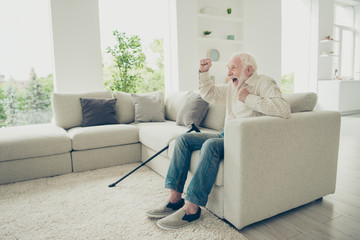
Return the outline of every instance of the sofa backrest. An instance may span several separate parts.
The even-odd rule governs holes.
[[[52,97],[52,105],[55,124],[60,127],[67,129],[74,127],[81,126],[82,122],[82,111],[80,101],[80,97],[102,98],[112,98],[112,95],[110,91],[95,91],[91,92],[67,93],[54,93]],[[114,98],[117,98],[116,108],[116,112],[119,122],[124,124],[134,122],[135,114],[135,108],[130,93],[118,92],[114,92]],[[297,93],[284,95],[285,100],[289,102],[292,113],[306,111],[312,111],[317,103],[317,94],[310,92],[305,93]],[[226,107],[223,105],[210,104],[207,112],[199,127],[203,127],[222,131],[224,124]],[[184,101],[188,91],[182,91],[168,94],[165,99],[165,118],[168,120],[176,121],[178,113]]]
[[[81,126],[82,122],[82,110],[80,102],[80,97],[99,98],[112,98],[112,95],[110,91],[94,91],[90,92],[68,93],[53,93],[52,98],[52,106],[55,124],[60,127],[67,129],[78,126]]]

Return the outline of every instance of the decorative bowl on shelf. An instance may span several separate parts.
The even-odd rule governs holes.
[[[216,49],[210,49],[208,52],[208,58],[209,58],[214,62],[218,61],[220,57],[220,52]]]
[[[219,15],[218,9],[217,8],[209,7],[205,7],[200,9],[200,13],[208,15],[215,15],[213,16]]]
[[[227,35],[227,39],[230,40],[235,40],[235,36],[233,35]]]

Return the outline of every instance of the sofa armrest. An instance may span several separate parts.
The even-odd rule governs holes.
[[[340,113],[332,111],[323,111],[319,112],[305,112],[292,114],[290,120],[266,116],[227,121],[225,128],[224,189],[224,217],[235,226],[240,229],[247,225],[267,218],[317,199],[335,191],[340,128]]]

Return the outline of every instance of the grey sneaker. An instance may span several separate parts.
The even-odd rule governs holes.
[[[157,208],[146,211],[145,213],[148,217],[157,218],[162,218],[172,214],[173,213],[184,206],[184,199],[182,199],[175,203],[166,202],[159,207]]]
[[[201,209],[199,206],[199,209],[197,213],[188,215],[186,214],[184,209],[182,208],[177,211],[174,213],[158,221],[157,224],[160,228],[167,230],[172,230],[180,228],[190,224],[196,221],[200,218],[201,213]]]

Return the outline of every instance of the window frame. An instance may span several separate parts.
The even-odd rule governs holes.
[[[335,67],[336,69],[337,67],[340,77],[345,77],[351,79],[352,76],[353,78],[355,66],[355,43],[356,39],[355,20],[355,10],[353,6],[346,4],[344,4],[334,3],[334,33],[336,33],[338,29],[339,34],[340,35],[336,36],[338,41],[339,41],[338,52],[339,57],[338,58],[338,62]],[[352,46],[351,47],[352,51],[351,64],[350,69],[351,67],[351,74],[348,76],[341,75],[343,65],[342,60],[342,51],[343,37],[343,33],[344,31],[348,31],[352,32],[353,36]],[[342,25],[339,25],[335,23],[336,19],[336,9],[335,5],[350,7],[351,7],[354,12],[352,22],[353,27],[346,26]]]

